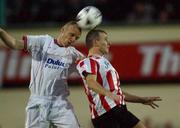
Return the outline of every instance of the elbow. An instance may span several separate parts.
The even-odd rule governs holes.
[[[93,85],[92,81],[89,81],[87,82],[88,88],[93,90]]]
[[[12,47],[13,49],[17,49],[16,41],[15,38],[12,42]]]
[[[10,43],[8,43],[12,45],[9,45],[10,48],[15,50],[19,48],[18,47],[15,39]]]
[[[91,89],[92,89],[91,82],[87,82],[88,88]]]

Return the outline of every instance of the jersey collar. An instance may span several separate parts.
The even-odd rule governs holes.
[[[57,40],[58,39],[54,39],[54,43],[60,47],[63,47],[63,45],[59,44]]]
[[[97,54],[94,54],[89,56],[90,57],[95,57],[100,58],[104,56],[102,56]]]

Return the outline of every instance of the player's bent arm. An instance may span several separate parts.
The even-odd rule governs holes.
[[[116,95],[115,95],[101,86],[96,80],[96,75],[88,74],[86,77],[86,82],[88,85],[88,87],[97,93],[102,95],[107,96],[113,100],[118,101],[120,100],[120,97]]]
[[[23,40],[17,40],[12,36],[6,32],[6,31],[1,28],[0,29],[0,37],[4,43],[8,48],[15,49],[19,50],[24,49],[24,45]]]

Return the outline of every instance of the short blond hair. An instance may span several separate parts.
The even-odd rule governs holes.
[[[79,29],[80,33],[82,30],[79,26],[76,21],[70,21],[66,23],[63,25],[63,29],[64,28],[68,26],[72,26],[70,25],[75,26]]]

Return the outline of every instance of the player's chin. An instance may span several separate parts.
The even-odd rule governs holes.
[[[109,49],[109,48],[105,50],[107,51],[105,51],[107,55],[109,53]]]
[[[73,42],[68,42],[68,44],[69,46],[73,46],[75,44],[74,40]]]
[[[109,50],[105,50],[103,53],[104,55],[109,53]]]
[[[72,43],[70,42],[69,41],[66,45],[66,47],[71,46],[72,46]]]

